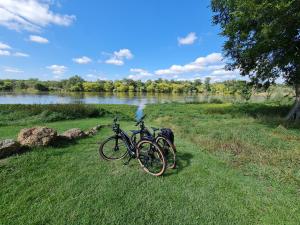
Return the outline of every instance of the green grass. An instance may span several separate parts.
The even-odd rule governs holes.
[[[147,124],[172,127],[175,132],[179,163],[178,169],[167,172],[165,176],[156,178],[144,173],[134,159],[129,166],[123,166],[123,162],[108,162],[99,160],[97,150],[98,146],[97,142],[103,140],[111,134],[111,129],[103,128],[96,136],[80,140],[73,145],[57,147],[38,148],[18,156],[14,156],[0,161],[0,224],[206,224],[298,224],[300,220],[299,186],[300,132],[296,127],[285,128],[278,125],[285,108],[266,105],[256,105],[256,109],[251,114],[247,108],[253,109],[250,105],[206,104],[162,104],[146,106],[148,117]],[[97,124],[111,124],[113,114],[98,118],[90,118],[46,123],[46,125],[62,131],[72,127],[87,128]],[[0,137],[15,137],[19,128],[25,125],[0,127]],[[133,122],[123,119],[120,124],[125,130],[134,129]],[[272,115],[273,119],[268,117],[268,109],[274,109]],[[111,106],[110,110],[115,110],[119,107]]]
[[[114,105],[73,104],[67,104],[33,105],[26,105],[19,104],[15,105],[0,105],[0,126],[14,125],[27,124],[33,124],[66,120],[78,119],[79,118],[91,118],[117,115],[121,118],[126,119],[130,119],[134,118],[136,108],[128,105],[118,105],[117,107]]]

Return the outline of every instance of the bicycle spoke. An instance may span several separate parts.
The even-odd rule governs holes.
[[[162,174],[165,168],[165,161],[162,153],[157,150],[158,146],[156,147],[152,142],[148,141],[144,142],[145,143],[140,144],[138,150],[139,154],[138,155],[138,159],[141,165],[144,169],[147,172],[153,175]]]
[[[100,150],[100,154],[104,159],[111,160],[115,160],[123,158],[127,153],[127,147],[125,143],[121,138],[114,136],[105,141],[101,146],[99,152]]]
[[[158,137],[157,140],[158,145],[160,146],[167,161],[167,167],[170,168],[175,168],[176,166],[176,155],[175,150],[176,152],[174,145],[173,145],[169,142],[163,137]]]

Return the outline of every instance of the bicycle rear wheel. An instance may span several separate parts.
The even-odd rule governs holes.
[[[124,158],[128,153],[127,147],[124,140],[120,136],[116,135],[114,135],[105,140],[100,146],[99,151],[100,157],[105,160],[119,160]]]
[[[162,136],[158,136],[156,139],[156,143],[160,146],[166,159],[167,163],[167,168],[171,168],[172,169],[176,168],[176,148],[174,144],[168,139]]]
[[[158,144],[152,141],[148,140],[142,140],[138,142],[137,147],[137,159],[144,171],[154,176],[160,176],[165,172],[166,168],[166,160],[163,153],[160,148]]]

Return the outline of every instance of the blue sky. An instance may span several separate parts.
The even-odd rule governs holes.
[[[87,80],[106,79],[113,80],[127,78],[147,80],[160,78],[180,80],[185,79],[192,80],[209,76],[215,81],[238,78],[237,71],[229,72],[224,70],[224,60],[221,54],[223,38],[218,35],[220,31],[218,27],[212,25],[211,18],[211,13],[208,0],[92,0],[86,1],[56,0],[2,0],[0,4],[0,79],[7,78],[25,79],[32,78],[38,78],[44,80],[54,80],[65,79],[73,75],[78,74]]]

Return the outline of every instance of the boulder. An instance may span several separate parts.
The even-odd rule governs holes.
[[[0,141],[0,158],[3,158],[9,156],[18,152],[20,152],[19,151],[21,147],[19,143],[11,139],[6,139],[8,140],[4,140]]]
[[[53,130],[55,129],[44,127],[35,127],[31,128],[28,128],[22,129],[18,135],[18,141],[21,145],[31,147],[46,146],[52,143],[57,137],[57,131]]]
[[[90,130],[92,130],[99,131],[103,126],[104,125],[98,125],[94,127]]]
[[[89,130],[84,132],[86,135],[87,136],[91,136],[96,135],[98,131],[102,128],[104,127],[102,125],[98,125],[94,127]]]
[[[71,140],[74,139],[81,138],[87,136],[86,133],[81,130],[82,129],[77,128],[74,128],[70,129],[66,131],[61,135],[59,136],[64,137]]]

